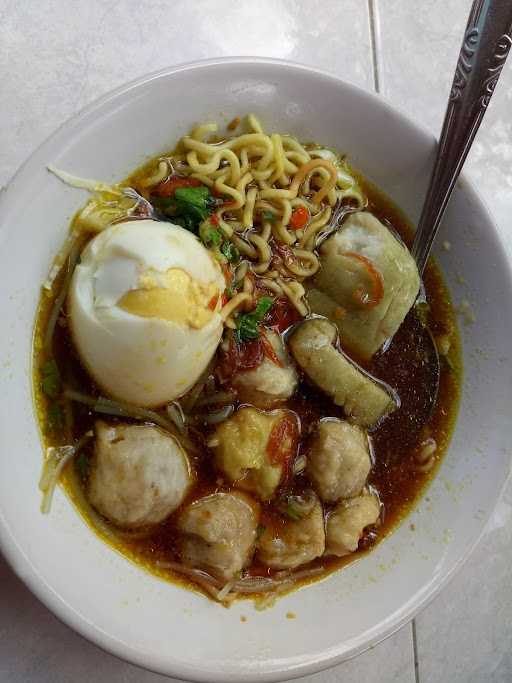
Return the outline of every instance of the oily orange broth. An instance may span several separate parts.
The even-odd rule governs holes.
[[[326,568],[322,576],[300,582],[309,583],[359,558],[379,542],[404,519],[433,477],[448,445],[457,414],[461,380],[460,345],[453,308],[439,268],[431,260],[423,277],[429,305],[428,324],[434,336],[450,333],[451,345],[448,357],[442,360],[437,401],[426,423],[422,411],[421,387],[427,385],[432,368],[422,357],[420,326],[414,314],[407,317],[387,352],[366,363],[356,360],[370,372],[393,387],[402,399],[402,405],[372,435],[374,463],[368,482],[377,489],[385,508],[381,525],[365,534],[356,553],[343,558],[319,558],[310,565],[320,564]],[[151,572],[185,587],[202,592],[198,586],[181,575],[158,566],[158,560],[175,559],[174,514],[145,537],[130,537],[118,534],[104,522],[98,527],[97,518],[86,503],[80,478],[71,465],[62,477],[65,490],[91,528],[116,550]],[[46,359],[41,343],[53,300],[42,294],[34,334],[34,394],[44,447],[63,444],[69,441],[68,433],[48,433],[44,427],[47,420],[47,398],[41,393],[38,368]],[[286,404],[300,415],[304,434],[320,418],[330,416],[343,417],[343,411],[303,380],[296,396]],[[54,344],[54,355],[61,368],[84,393],[99,394],[98,390],[81,365],[66,327],[57,326]],[[380,219],[389,223],[408,245],[411,241],[412,230],[403,213],[375,187],[358,176],[358,180],[369,200],[369,209]],[[193,463],[198,473],[197,484],[190,493],[188,500],[216,490],[219,485],[219,474],[214,470],[204,439],[199,437],[204,456]],[[428,436],[434,438],[438,445],[435,466],[428,472],[419,472],[415,455],[421,441]],[[77,438],[93,425],[96,417],[86,407],[75,404],[73,437]],[[125,184],[135,185],[147,172],[148,164],[128,178]],[[263,518],[278,521],[270,506],[263,505]],[[270,570],[253,565],[253,572],[257,574],[273,574]],[[306,485],[305,476],[299,476],[298,485]],[[302,450],[307,450],[307,436],[301,445]],[[223,491],[228,488],[223,481]]]

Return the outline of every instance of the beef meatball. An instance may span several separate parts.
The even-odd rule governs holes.
[[[318,426],[311,445],[306,472],[316,491],[324,502],[332,503],[342,498],[350,498],[360,493],[364,486],[371,467],[368,438],[365,432],[357,426],[341,420],[331,419],[321,421]]]
[[[178,508],[183,501],[191,485],[193,477],[186,453],[174,437],[153,426],[122,424],[111,425],[97,420],[95,427],[95,446],[87,488],[87,495],[92,505],[103,515],[119,527],[134,529],[156,524],[162,521]]]
[[[365,528],[376,523],[380,515],[380,504],[376,494],[366,493],[354,498],[341,501],[328,517],[326,527],[326,554],[336,555],[341,557],[356,551]]]
[[[323,511],[322,506],[315,494],[311,492],[309,499],[300,504],[294,501],[289,504],[294,506],[289,512],[293,515],[279,524],[267,526],[261,535],[258,544],[258,560],[263,564],[273,569],[292,569],[309,562],[323,554],[325,549],[325,537]]]
[[[240,492],[225,493],[218,492],[195,500],[180,513],[177,526],[182,535],[180,543],[180,553],[183,563],[189,566],[205,569],[220,578],[227,581],[251,562],[256,538],[256,531],[259,519],[259,506],[246,495]]]

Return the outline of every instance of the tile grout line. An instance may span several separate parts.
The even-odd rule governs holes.
[[[412,629],[413,649],[414,663],[415,683],[420,683],[419,668],[419,663],[417,641],[416,621],[414,618],[412,621]]]
[[[378,16],[376,6],[376,0],[368,0],[369,28],[370,26],[370,41],[372,61],[373,73],[374,88],[377,93],[380,93],[380,85],[379,64],[378,51],[380,42],[378,33]]]

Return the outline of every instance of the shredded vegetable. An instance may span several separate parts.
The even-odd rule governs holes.
[[[105,192],[116,195],[122,195],[122,190],[116,185],[110,185],[100,181],[92,179],[86,179],[57,168],[53,165],[49,164],[46,169],[67,185],[79,189],[87,190],[90,192]]]
[[[39,483],[39,488],[43,495],[41,503],[41,512],[46,514],[50,511],[54,492],[62,472],[71,459],[76,455],[93,436],[93,432],[88,430],[75,445],[67,445],[59,447],[48,447]]]
[[[177,562],[167,561],[157,561],[157,566],[161,569],[167,569],[191,578],[209,594],[218,601],[224,604],[232,602],[238,595],[251,595],[284,591],[291,587],[297,581],[304,580],[321,574],[324,570],[324,566],[311,567],[296,571],[289,570],[281,572],[273,577],[244,576],[241,578],[224,583],[204,570],[188,567]]]

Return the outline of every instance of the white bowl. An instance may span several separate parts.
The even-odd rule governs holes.
[[[0,546],[18,575],[57,616],[96,644],[141,666],[177,677],[202,681],[274,681],[315,672],[363,651],[406,623],[447,581],[477,541],[494,506],[508,472],[512,431],[512,365],[508,359],[512,332],[512,288],[509,269],[492,220],[469,184],[462,179],[455,192],[439,239],[452,242],[452,250],[438,254],[455,300],[469,299],[477,322],[462,328],[465,369],[463,397],[456,431],[439,473],[411,516],[370,554],[327,579],[280,599],[274,608],[258,613],[249,602],[238,602],[229,611],[196,594],[157,579],[112,550],[92,533],[62,491],[58,491],[50,517],[40,515],[37,485],[42,456],[31,396],[31,340],[39,287],[68,228],[70,218],[86,198],[83,192],[67,188],[45,170],[48,162],[81,176],[117,181],[148,158],[168,148],[196,121],[225,119],[253,110],[271,130],[284,131],[343,150],[355,165],[390,195],[416,222],[434,152],[434,139],[378,97],[314,69],[261,58],[210,61],[168,69],[123,87],[94,104],[54,133],[19,171],[0,200],[0,286],[2,293],[0,349],[1,443],[0,478]]]

